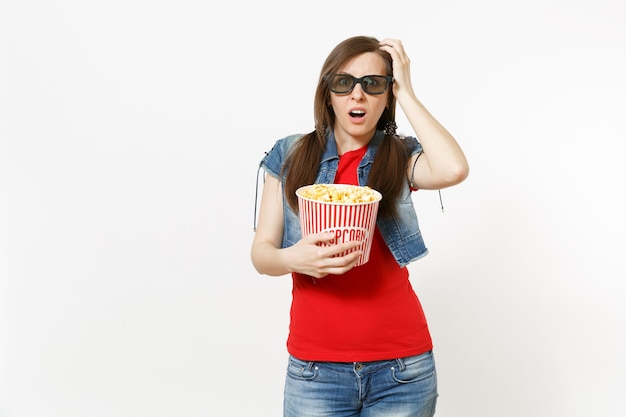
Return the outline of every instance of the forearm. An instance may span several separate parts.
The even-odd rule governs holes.
[[[287,261],[286,252],[289,250],[278,248],[272,244],[267,242],[253,244],[251,254],[251,259],[254,267],[260,274],[272,276],[279,276],[286,275],[292,272]]]
[[[413,94],[407,93],[397,99],[424,150],[424,156],[428,163],[429,176],[441,183],[441,188],[459,183],[467,177],[469,169],[464,153],[455,139],[438,121]]]

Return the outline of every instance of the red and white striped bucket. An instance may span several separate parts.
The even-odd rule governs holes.
[[[369,189],[369,193],[374,193],[375,201],[357,203],[329,202],[303,197],[302,193],[307,189],[316,185],[310,185],[299,188],[296,192],[298,199],[300,224],[303,237],[313,233],[328,232],[334,233],[335,237],[328,245],[343,243],[351,241],[362,241],[362,255],[355,266],[364,265],[369,259],[370,252],[375,229],[378,208],[382,195],[377,191]],[[359,186],[343,184],[332,184],[339,189],[350,187],[354,188]],[[337,255],[343,256],[354,250],[350,250]]]

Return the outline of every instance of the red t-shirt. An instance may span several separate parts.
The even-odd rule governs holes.
[[[432,349],[432,342],[423,310],[409,280],[408,269],[400,267],[388,248],[377,227],[369,259],[366,264],[356,267],[342,275],[329,275],[320,279],[297,273],[292,274],[293,281],[290,329],[287,345],[288,352],[301,360],[343,362],[359,362],[392,359],[421,354]],[[340,158],[335,183],[358,184],[356,170],[368,147],[364,147],[344,154]]]

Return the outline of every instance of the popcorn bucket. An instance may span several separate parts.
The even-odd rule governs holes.
[[[362,242],[361,248],[363,252],[355,266],[364,265],[369,259],[376,222],[379,203],[382,198],[380,193],[368,187],[357,186],[344,184],[314,184],[299,188],[296,192],[298,198],[299,214],[302,236],[322,232],[330,232],[334,234],[335,238],[325,245],[330,245],[355,241]],[[355,250],[341,252],[338,256],[343,256]]]

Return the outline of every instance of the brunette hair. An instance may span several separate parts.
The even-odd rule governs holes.
[[[314,101],[315,130],[305,135],[296,142],[285,161],[281,174],[286,176],[284,189],[286,201],[294,211],[298,211],[297,197],[295,192],[299,187],[314,183],[318,172],[320,159],[326,147],[326,128],[334,126],[335,116],[331,106],[327,104],[330,98],[330,92],[327,75],[337,73],[346,62],[356,56],[370,52],[378,54],[385,62],[386,74],[392,76],[392,57],[386,52],[381,50],[379,41],[375,37],[358,36],[345,39],[333,49],[322,66]],[[397,200],[402,190],[403,182],[407,180],[406,171],[409,155],[404,141],[396,135],[385,135],[379,146],[368,179],[368,185],[381,193],[383,197],[379,205],[378,213],[382,218],[395,214]],[[395,121],[396,100],[391,87],[388,90],[388,103],[377,124],[377,129],[383,130],[387,123]]]

